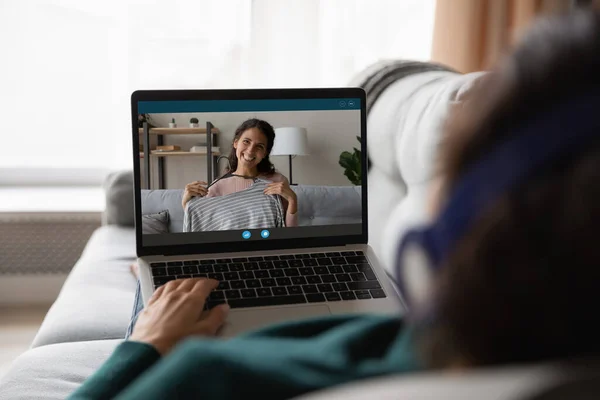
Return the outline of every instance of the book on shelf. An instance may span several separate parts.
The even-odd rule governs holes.
[[[207,153],[207,148],[208,147],[204,146],[197,145],[190,148],[190,152],[196,153],[200,153],[205,154]],[[217,153],[221,151],[220,150],[218,146],[214,146],[212,147],[211,148],[213,153]]]
[[[181,147],[177,145],[158,145],[160,146],[156,146],[156,151],[180,151],[181,149]]]

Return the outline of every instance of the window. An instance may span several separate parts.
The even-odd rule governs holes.
[[[0,3],[0,44],[3,54],[0,70],[0,101],[3,152],[0,158],[0,184],[12,184],[28,179],[32,182],[52,183],[51,175],[76,184],[87,180],[97,182],[109,170],[131,168],[130,93],[137,89],[334,86],[345,86],[357,72],[379,59],[396,58],[429,59],[431,45],[435,0],[306,0],[294,2],[274,0],[179,0],[165,1],[126,0],[83,1],[79,0],[5,0]]]

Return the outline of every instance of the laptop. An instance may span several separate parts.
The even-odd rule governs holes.
[[[357,88],[321,88],[315,89],[191,90],[135,91],[131,97],[135,186],[135,210],[136,244],[143,302],[147,304],[154,291],[171,280],[201,277],[217,279],[221,284],[207,299],[205,310],[225,302],[232,307],[227,322],[220,332],[221,336],[227,337],[278,322],[336,314],[363,313],[402,314],[403,306],[398,294],[368,243],[366,98],[364,90]],[[243,141],[244,145],[262,147],[275,171],[249,176],[240,173],[240,164],[252,170],[255,157],[245,158],[232,168],[230,159],[236,131],[250,120],[266,121],[276,134],[269,154],[265,124],[257,130],[262,134]],[[287,210],[291,203],[278,194],[264,194],[264,188],[276,181],[287,181],[296,196],[296,213]],[[186,184],[204,181],[209,194],[192,196],[186,203],[182,201]]]

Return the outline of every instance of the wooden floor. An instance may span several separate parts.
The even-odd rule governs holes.
[[[0,307],[0,378],[7,371],[10,365],[15,358],[28,349],[43,319],[49,308],[49,306],[9,307]]]

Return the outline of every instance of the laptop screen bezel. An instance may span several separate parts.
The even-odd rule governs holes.
[[[366,94],[362,88],[319,88],[317,89],[231,89],[207,90],[139,90],[132,93],[131,98],[131,112],[133,152],[134,190],[134,207],[136,238],[136,256],[199,254],[242,252],[302,248],[310,248],[347,245],[368,243],[367,159],[366,146],[367,139],[366,118]],[[349,235],[306,238],[278,239],[273,239],[261,241],[241,241],[209,243],[195,243],[176,245],[142,246],[141,171],[139,147],[140,141],[138,122],[138,101],[177,101],[200,100],[252,100],[275,99],[322,99],[326,98],[360,98],[361,166],[362,233],[358,235]]]

